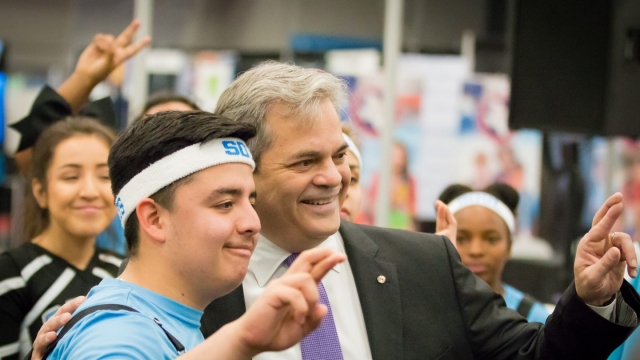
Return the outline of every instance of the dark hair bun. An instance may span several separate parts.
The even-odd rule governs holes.
[[[488,193],[494,196],[503,202],[511,211],[515,216],[516,214],[519,201],[519,194],[514,188],[507,184],[503,183],[495,183],[485,188],[484,192]]]
[[[453,184],[448,186],[445,190],[443,190],[438,199],[446,204],[450,203],[452,201],[456,198],[463,194],[468,193],[474,191],[470,187],[460,184]]]

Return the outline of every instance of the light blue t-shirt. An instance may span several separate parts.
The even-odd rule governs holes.
[[[60,341],[48,359],[101,359],[105,358],[148,359],[173,359],[179,355],[167,336],[152,318],[158,319],[166,330],[180,342],[187,351],[204,341],[200,328],[201,311],[194,309],[144,288],[118,279],[105,279],[90,291],[87,299],[76,312],[91,306],[102,304],[118,304],[128,306],[140,312],[100,310],[86,316],[73,326]]]
[[[504,299],[508,308],[512,309],[517,311],[519,305],[524,297],[524,294],[520,291],[504,283],[503,286],[505,293]],[[535,302],[531,308],[526,319],[530,322],[539,322],[544,324],[549,314],[547,310],[541,302]]]

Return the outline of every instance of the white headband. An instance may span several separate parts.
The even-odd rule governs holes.
[[[362,166],[362,160],[361,155],[357,147],[354,142],[347,134],[343,133],[343,137],[344,139],[347,143],[349,147],[348,150],[352,152],[358,161],[359,165]]]
[[[510,209],[501,201],[493,195],[483,192],[469,192],[471,193],[466,193],[456,198],[448,204],[449,209],[453,215],[454,214],[467,207],[476,205],[485,207],[491,210],[503,219],[512,234],[515,230],[515,219]]]
[[[255,163],[245,143],[237,138],[221,138],[202,143],[193,144],[171,154],[155,162],[133,177],[120,191],[116,199],[117,210],[123,229],[128,218],[141,200],[152,195],[166,186],[178,180],[201,170],[217,165],[228,163],[243,163],[255,168]]]

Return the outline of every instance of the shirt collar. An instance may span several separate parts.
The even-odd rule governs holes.
[[[255,276],[259,286],[263,288],[273,276],[277,269],[282,266],[284,261],[291,253],[279,247],[261,234],[260,234],[258,242],[250,259],[249,268]],[[317,247],[327,247],[339,253],[345,253],[344,247],[340,234],[336,233],[325,240]],[[331,269],[339,274],[345,263],[339,263]]]

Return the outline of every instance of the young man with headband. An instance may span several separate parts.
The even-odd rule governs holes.
[[[344,257],[327,249],[302,253],[278,282],[272,283],[245,316],[223,328],[204,342],[200,329],[201,312],[211,301],[230,292],[242,282],[260,230],[260,222],[253,208],[256,195],[252,174],[255,164],[245,144],[255,133],[254,126],[234,123],[208,112],[163,112],[134,124],[118,138],[109,155],[109,169],[119,217],[124,228],[131,259],[124,273],[117,279],[106,279],[91,290],[86,301],[59,335],[49,359],[92,359],[112,356],[139,359],[174,358],[186,351],[185,357],[204,358],[247,359],[262,351],[284,349],[293,345],[318,325],[328,310],[318,303],[317,282]]]

